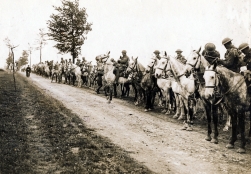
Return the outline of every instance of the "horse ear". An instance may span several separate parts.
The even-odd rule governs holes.
[[[196,52],[199,54],[201,50],[201,46]]]
[[[165,51],[164,55],[167,56],[167,52]]]
[[[137,60],[139,58],[137,57],[134,59]]]
[[[133,55],[131,58],[132,61],[134,61]]]
[[[110,53],[110,51],[108,51],[107,55],[111,54]]]
[[[217,66],[217,63],[215,63],[217,62],[213,63],[212,67],[213,65],[213,70],[215,70]]]

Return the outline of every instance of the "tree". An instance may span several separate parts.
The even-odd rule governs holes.
[[[22,55],[18,60],[18,64],[19,68],[24,65],[28,64],[28,59],[29,55],[28,51],[24,50],[23,49]]]
[[[47,23],[49,31],[48,36],[53,40],[57,42],[57,44],[53,47],[56,47],[59,51],[59,53],[66,53],[70,52],[72,56],[73,62],[74,64],[75,60],[81,52],[81,46],[85,43],[83,42],[87,39],[86,34],[87,36],[88,32],[92,30],[91,25],[92,27],[92,23],[88,23],[87,20],[88,14],[87,16],[86,9],[84,8],[80,8],[79,5],[79,0],[74,0],[73,2],[69,0],[62,0],[62,5],[61,7],[57,7],[53,6],[58,13],[59,14],[52,14],[50,17],[51,19],[47,21]]]
[[[9,49],[9,53],[7,58],[6,59],[6,64],[9,66],[12,62],[13,64],[13,58],[11,53]]]
[[[40,50],[40,64],[42,61],[42,50],[43,46],[47,44],[46,39],[47,34],[44,32],[44,29],[39,29],[38,39],[36,41],[39,46],[35,48],[38,50]]]

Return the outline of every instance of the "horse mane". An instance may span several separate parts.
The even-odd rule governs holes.
[[[145,67],[139,62],[138,61],[137,59],[137,67],[139,71],[144,72],[145,71]]]

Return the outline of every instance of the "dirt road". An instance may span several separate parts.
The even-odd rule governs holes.
[[[224,135],[219,135],[219,144],[212,144],[204,140],[206,133],[206,127],[202,125],[195,125],[194,131],[190,132],[179,130],[182,123],[172,119],[171,116],[167,116],[160,113],[148,112],[143,112],[143,108],[139,108],[127,101],[119,99],[113,99],[112,104],[107,104],[106,99],[103,95],[97,95],[91,90],[84,88],[78,88],[63,84],[51,83],[50,80],[31,74],[30,81],[43,90],[44,94],[52,96],[62,103],[66,107],[78,115],[83,121],[86,126],[95,130],[98,134],[108,138],[115,144],[128,151],[130,156],[143,164],[156,173],[209,173],[251,173],[250,165],[251,157],[250,144],[247,144],[247,154],[240,154],[236,153],[236,149],[230,150],[225,148],[228,136]],[[237,148],[239,142],[235,143]]]

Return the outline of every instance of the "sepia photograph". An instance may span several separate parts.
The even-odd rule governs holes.
[[[251,0],[82,0],[0,0],[0,170],[0,174],[165,174],[251,174]]]

